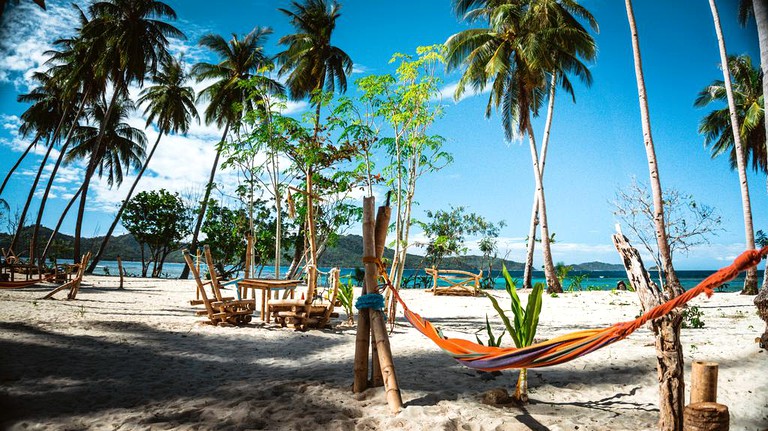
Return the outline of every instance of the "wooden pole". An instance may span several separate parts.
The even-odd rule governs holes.
[[[368,388],[368,359],[371,330],[370,321],[370,315],[367,309],[359,310],[358,317],[357,334],[355,348],[354,373],[353,392],[358,394]],[[363,234],[365,239],[366,233],[374,230],[375,221],[373,217],[374,199],[370,196],[363,199]],[[365,263],[366,271],[366,277],[362,287],[362,295],[368,294],[369,276],[368,265],[376,265],[372,263]],[[363,256],[371,256],[374,254],[367,255],[364,248]]]
[[[247,245],[245,263],[244,278],[251,278],[252,256],[253,242],[253,238],[250,234],[247,237]],[[279,274],[275,274],[275,279],[279,279]],[[254,294],[255,296],[255,291]]]
[[[124,279],[122,262],[120,254],[119,256],[118,254],[117,258],[119,277],[119,289],[122,290],[124,289]]]
[[[714,362],[694,361],[692,365],[690,404],[707,402],[717,403],[717,388],[718,364]]]
[[[376,257],[381,260],[385,247],[388,228],[391,215],[391,207],[385,205],[378,208],[375,223],[375,245]],[[384,381],[378,355],[378,349],[376,344],[372,339],[372,360],[371,381],[372,387],[379,387],[384,385]],[[387,292],[387,301],[390,297],[389,292]]]

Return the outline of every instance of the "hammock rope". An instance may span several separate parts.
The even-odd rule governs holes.
[[[405,317],[417,330],[430,339],[460,363],[468,367],[485,371],[494,371],[512,368],[534,368],[550,366],[564,363],[621,340],[625,338],[649,321],[665,316],[676,308],[684,305],[697,296],[703,293],[711,297],[715,288],[733,279],[742,271],[757,265],[768,253],[768,246],[758,250],[749,250],[737,257],[732,264],[716,272],[705,279],[695,287],[672,299],[651,309],[634,320],[615,324],[605,328],[578,331],[560,336],[522,348],[485,346],[468,340],[445,337],[439,329],[418,314],[410,310],[390,281],[383,263],[377,260],[380,276],[402,307]]]

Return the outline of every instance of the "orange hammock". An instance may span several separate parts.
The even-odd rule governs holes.
[[[701,293],[711,296],[715,288],[733,279],[742,271],[757,265],[768,253],[768,246],[760,250],[752,250],[744,252],[729,266],[721,269],[681,295],[653,308],[635,320],[619,323],[603,329],[584,330],[564,335],[523,348],[505,348],[486,346],[467,340],[446,337],[431,323],[409,309],[396,290],[391,288],[391,283],[386,276],[386,272],[382,272],[388,287],[403,308],[405,317],[414,327],[465,366],[486,371],[492,371],[513,368],[532,368],[549,366],[564,363],[623,339],[649,321],[662,317],[678,307],[682,306]],[[384,266],[379,262],[380,272]]]

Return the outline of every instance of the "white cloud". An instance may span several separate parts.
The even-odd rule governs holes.
[[[487,94],[491,89],[487,88],[479,92],[476,92],[470,88],[467,88],[460,98],[457,100],[454,99],[455,92],[458,87],[458,82],[452,82],[447,84],[441,88],[439,93],[439,97],[434,99],[439,101],[448,100],[452,101],[456,104],[468,98],[483,94]]]

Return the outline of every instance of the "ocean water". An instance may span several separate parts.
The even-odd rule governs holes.
[[[607,290],[615,289],[619,280],[628,283],[625,271],[599,271],[587,272],[573,271],[563,284],[563,289],[567,291],[574,281],[574,277],[584,275],[585,277],[580,284],[580,290],[594,289]],[[431,286],[432,278],[421,270],[405,269],[404,274],[404,288],[425,288]],[[716,271],[692,270],[683,270],[677,272],[683,287],[687,289],[693,287]],[[101,261],[93,273],[97,275],[109,275],[116,276],[118,272],[117,261]],[[181,263],[164,263],[162,278],[178,278],[186,264]],[[123,261],[123,267],[128,276],[138,277],[141,273],[141,262]],[[744,281],[744,273],[724,286],[722,291],[740,291]],[[504,289],[505,282],[500,272],[494,272],[495,289]],[[269,278],[274,277],[274,269],[271,265],[263,268],[260,277]],[[533,283],[545,282],[544,274],[540,271],[533,271]],[[341,278],[354,276],[354,268],[341,268]],[[520,283],[523,276],[522,271],[511,271],[510,275]],[[758,271],[759,280],[763,279],[762,271]],[[653,271],[650,277],[657,279],[657,274]],[[283,273],[287,272],[288,267],[281,267]],[[327,271],[331,268],[320,268],[321,271]],[[578,290],[578,286],[573,286],[573,290]]]

